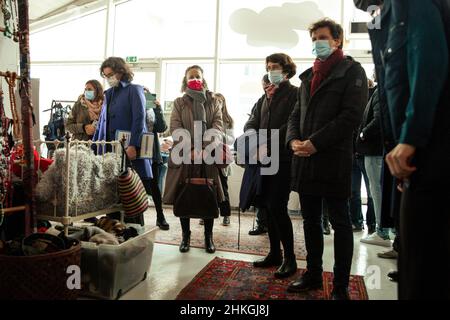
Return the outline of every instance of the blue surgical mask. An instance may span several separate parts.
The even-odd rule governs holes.
[[[333,50],[330,45],[328,40],[318,40],[314,42],[313,43],[313,54],[318,58],[322,60],[326,60],[333,52]]]
[[[275,71],[270,71],[268,74],[269,80],[272,84],[277,85],[279,85],[284,79],[284,75],[283,75],[281,70],[273,70]]]
[[[95,96],[95,92],[94,91],[86,90],[84,94],[85,98],[85,99],[90,101],[94,100]]]

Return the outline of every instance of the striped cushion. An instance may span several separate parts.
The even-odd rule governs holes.
[[[122,205],[127,216],[135,216],[144,212],[149,208],[148,197],[144,186],[140,178],[136,172],[132,169],[128,168],[126,172],[122,173],[118,180],[119,190]]]

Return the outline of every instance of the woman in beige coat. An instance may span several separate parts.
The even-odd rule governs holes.
[[[73,134],[73,140],[86,141],[92,139],[93,136],[96,130],[96,126],[101,112],[104,99],[104,93],[103,88],[99,81],[95,80],[89,80],[85,86],[85,91],[83,95],[81,95],[75,104],[67,121],[66,126],[66,130]]]
[[[223,132],[222,115],[219,102],[208,89],[207,84],[203,77],[203,69],[198,66],[191,66],[186,71],[183,81],[182,90],[185,96],[175,99],[170,122],[170,131],[172,135],[177,129],[186,129],[194,138],[194,120],[202,119],[206,129],[215,129],[220,132]],[[172,152],[168,162],[168,170],[164,198],[164,204],[174,204],[180,184],[184,183],[188,176],[188,172],[192,169],[193,164],[175,164]],[[219,203],[225,200],[219,176],[219,172],[217,167],[213,165],[206,165],[206,174],[208,178],[213,179],[217,190],[217,196]],[[190,218],[181,218],[181,222],[183,233],[182,242],[180,246],[180,252],[186,252],[190,250]],[[212,237],[212,232],[214,223],[214,219],[204,219],[205,223],[205,248],[208,253],[215,253],[215,248]],[[176,141],[174,147],[178,146]]]

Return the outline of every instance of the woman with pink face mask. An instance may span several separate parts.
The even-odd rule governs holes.
[[[204,72],[200,66],[195,65],[188,68],[185,73],[182,84],[182,92],[184,95],[175,100],[170,122],[170,132],[173,137],[176,130],[186,130],[190,133],[191,137],[195,137],[194,132],[194,122],[202,124],[195,131],[201,130],[204,134],[205,130],[214,129],[222,136],[223,128],[221,106],[221,102],[209,90],[206,82],[203,77]],[[174,146],[169,158],[163,203],[173,205],[178,194],[180,184],[184,183],[190,171],[193,176],[198,176],[201,171],[201,165],[192,164],[180,164],[173,159],[179,155],[174,151],[182,141],[174,141]],[[219,175],[219,169],[214,165],[205,165],[205,169],[207,178],[213,179],[217,190],[217,199],[219,203],[223,202],[225,199]],[[214,223],[214,219],[207,219],[206,216],[204,220],[205,232],[205,248],[207,253],[214,253],[216,249],[213,242],[212,232]],[[190,248],[190,218],[181,218],[181,222],[183,234],[179,252],[187,252]],[[192,139],[191,150],[191,159],[202,154],[203,150],[195,150]],[[204,149],[208,143],[202,140],[200,145]]]

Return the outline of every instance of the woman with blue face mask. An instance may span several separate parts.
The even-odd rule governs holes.
[[[288,213],[288,204],[290,192],[290,176],[292,153],[284,145],[288,120],[297,102],[298,88],[290,83],[289,79],[295,76],[297,68],[291,57],[283,53],[276,53],[266,57],[266,69],[270,83],[265,89],[265,93],[260,99],[244,129],[245,132],[264,130],[268,130],[268,143],[261,142],[258,152],[261,158],[270,155],[272,163],[279,162],[279,170],[275,175],[262,177],[262,189],[261,203],[258,204],[258,209],[267,211],[268,221],[268,230],[270,245],[270,250],[265,258],[254,262],[254,268],[265,268],[278,267],[273,276],[280,278],[286,278],[292,276],[298,270],[294,250],[293,226]],[[271,134],[278,134],[278,141],[272,141]]]
[[[73,134],[73,140],[88,141],[92,138],[96,130],[96,124],[98,121],[101,111],[104,99],[103,88],[99,81],[95,80],[91,80],[86,83],[84,94],[80,96],[74,106],[66,124],[66,130]]]

